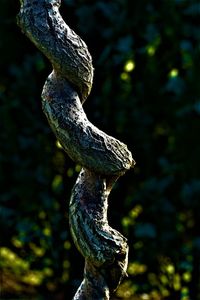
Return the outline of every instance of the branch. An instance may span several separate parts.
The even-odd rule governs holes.
[[[87,118],[82,105],[90,93],[92,87],[93,75],[92,59],[86,45],[77,34],[72,31],[63,20],[59,12],[60,0],[21,0],[21,7],[18,17],[18,24],[22,30],[29,38],[51,62],[53,70],[47,79],[42,92],[42,107],[50,126],[66,152],[75,162],[81,164],[82,168],[72,192],[69,209],[70,228],[75,245],[85,258],[85,268],[83,281],[73,299],[109,299],[109,295],[116,289],[126,273],[128,258],[128,246],[126,240],[120,233],[109,226],[107,219],[108,196],[115,181],[135,164],[131,154],[126,145],[95,127]]]

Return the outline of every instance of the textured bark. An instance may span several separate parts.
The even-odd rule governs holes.
[[[73,299],[109,299],[110,295],[117,287],[126,273],[128,258],[128,247],[126,239],[117,231],[110,227],[107,220],[108,196],[115,181],[135,164],[131,154],[126,145],[103,132],[90,123],[82,107],[91,90],[93,78],[93,72],[92,59],[84,42],[67,25],[63,20],[59,12],[60,0],[21,0],[21,8],[18,17],[18,24],[22,30],[30,39],[44,54],[51,62],[53,70],[45,82],[42,94],[42,104],[43,110],[54,133],[71,159],[83,166],[73,189],[69,207],[70,228],[75,245],[85,258],[84,279]]]

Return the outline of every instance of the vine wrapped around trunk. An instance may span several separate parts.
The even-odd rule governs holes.
[[[73,299],[109,299],[110,295],[117,287],[126,273],[128,258],[128,247],[126,239],[120,233],[109,226],[107,219],[108,196],[115,181],[135,164],[131,154],[126,145],[103,132],[90,123],[83,109],[82,105],[90,93],[93,80],[93,72],[92,59],[86,45],[77,34],[73,32],[63,20],[59,12],[60,0],[21,0],[21,7],[18,17],[18,24],[22,30],[37,47],[51,62],[53,70],[47,79],[42,92],[42,107],[50,126],[66,152],[75,162],[80,164],[82,168],[72,192],[69,209],[70,228],[75,245],[84,257],[85,262],[84,278]]]

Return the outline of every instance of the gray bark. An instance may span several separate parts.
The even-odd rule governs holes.
[[[50,125],[57,138],[71,159],[80,164],[82,168],[72,192],[69,209],[70,228],[75,245],[84,257],[85,261],[84,279],[73,299],[109,299],[111,293],[115,291],[125,274],[128,261],[128,247],[126,239],[117,231],[110,227],[107,220],[108,196],[115,181],[135,164],[131,154],[126,145],[95,127],[87,118],[82,105],[90,93],[92,87],[93,75],[92,59],[86,45],[77,34],[72,31],[63,20],[59,12],[60,0],[21,0],[21,7],[18,17],[18,24],[22,30],[30,39],[44,54],[52,64],[53,70],[46,81],[42,93],[42,107]]]

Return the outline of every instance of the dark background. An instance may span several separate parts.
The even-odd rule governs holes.
[[[130,171],[117,182],[110,196],[109,221],[112,226],[120,231],[128,238],[130,248],[128,274],[115,295],[115,299],[169,299],[200,300],[200,38],[200,2],[193,0],[134,1],[130,0],[97,1],[83,0],[67,0],[62,3],[61,11],[65,20],[86,42],[93,57],[95,76],[92,92],[84,106],[89,119],[101,129],[126,143],[132,152],[137,164],[134,171]],[[42,113],[40,95],[45,79],[51,71],[50,64],[21,32],[17,26],[15,17],[19,10],[19,1],[1,0],[0,7],[0,182],[0,227],[1,231],[0,266],[1,299],[71,299],[82,279],[83,273],[84,261],[74,246],[70,236],[68,222],[68,204],[72,187],[76,180],[80,167],[71,161],[60,148]]]

